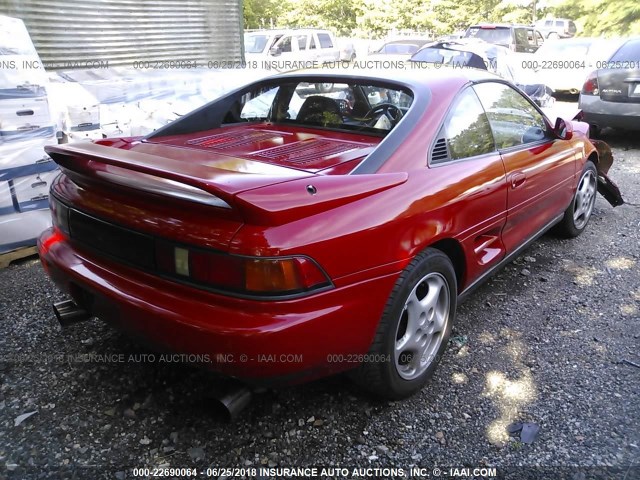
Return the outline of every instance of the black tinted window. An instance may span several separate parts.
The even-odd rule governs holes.
[[[444,130],[449,152],[449,158],[453,160],[484,154],[493,151],[495,147],[489,124],[485,113],[475,93],[471,88],[467,88],[458,97],[444,124]]]
[[[626,43],[615,53],[611,59],[611,61],[640,61],[640,39],[634,39],[636,40],[631,40]]]
[[[515,43],[518,45],[528,45],[529,43],[528,32],[527,30],[523,28],[516,28],[515,30],[514,28],[515,39]],[[533,31],[529,31],[531,34],[532,32]]]
[[[281,52],[285,53],[293,51],[292,50],[292,41],[291,37],[285,37],[280,43],[279,41],[278,48],[279,46]]]
[[[318,38],[321,48],[333,48],[333,44],[331,39],[329,35],[324,33],[318,33]]]
[[[545,139],[547,127],[543,117],[533,105],[521,94],[507,85],[499,83],[488,82],[473,86],[486,112],[498,150]]]

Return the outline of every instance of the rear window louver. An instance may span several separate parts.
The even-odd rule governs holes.
[[[431,159],[433,163],[437,163],[445,161],[449,159],[449,156],[446,139],[441,138],[436,141],[432,151]]]
[[[258,142],[278,140],[282,140],[282,134],[262,131],[251,130],[247,131],[232,132],[216,134],[190,140],[185,143],[188,145],[192,145],[219,150],[223,150],[227,149],[240,147]]]
[[[259,159],[266,159],[277,162],[302,165],[308,163],[316,161],[320,158],[326,158],[334,155],[338,155],[362,147],[359,143],[314,138],[279,146],[253,153],[252,156]]]

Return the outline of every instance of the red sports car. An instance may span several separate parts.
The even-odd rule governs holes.
[[[392,399],[408,396],[422,388],[445,350],[459,300],[552,226],[565,236],[578,236],[588,224],[598,187],[606,189],[606,170],[610,164],[586,137],[586,124],[560,120],[553,126],[534,103],[509,83],[483,71],[457,70],[352,73],[339,71],[283,74],[244,86],[143,138],[123,138],[45,148],[63,170],[50,189],[54,227],[42,234],[38,245],[45,270],[73,300],[57,306],[56,313],[63,323],[95,316],[174,352],[187,354],[216,371],[249,382],[297,382],[347,370],[367,390]],[[317,84],[330,85],[319,95]]]

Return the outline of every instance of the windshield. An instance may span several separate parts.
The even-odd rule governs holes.
[[[511,42],[511,32],[509,27],[470,27],[467,32],[466,37],[478,38],[490,43],[505,45],[509,45]]]
[[[593,42],[590,40],[584,40],[576,42],[575,41],[559,40],[558,41],[546,42],[540,47],[536,53],[538,55],[545,55],[550,56],[572,58],[575,56],[583,57],[587,55],[590,47]]]
[[[385,45],[376,53],[391,54],[412,54],[416,52],[419,48],[419,44],[407,43],[390,43]]]
[[[268,35],[259,35],[253,34],[251,35],[245,35],[244,41],[245,43],[245,53],[261,53],[265,50],[269,37]]]

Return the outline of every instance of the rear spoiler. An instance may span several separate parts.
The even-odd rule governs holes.
[[[409,175],[405,172],[397,173],[346,175],[314,175],[300,171],[297,177],[244,173],[221,169],[212,166],[90,143],[45,146],[45,150],[62,169],[71,175],[76,174],[93,177],[107,181],[104,175],[100,176],[98,172],[108,165],[176,182],[196,188],[221,200],[239,212],[247,222],[257,225],[278,225],[292,221],[349,203],[406,182]]]
[[[105,165],[109,165],[173,181],[196,188],[219,198],[228,203],[233,199],[234,190],[222,188],[219,180],[230,173],[228,171],[186,162],[164,157],[86,142],[85,143],[45,146],[45,150],[55,162],[64,169],[82,174],[90,174],[96,170],[89,163],[94,162]],[[214,176],[219,182],[213,182]]]

